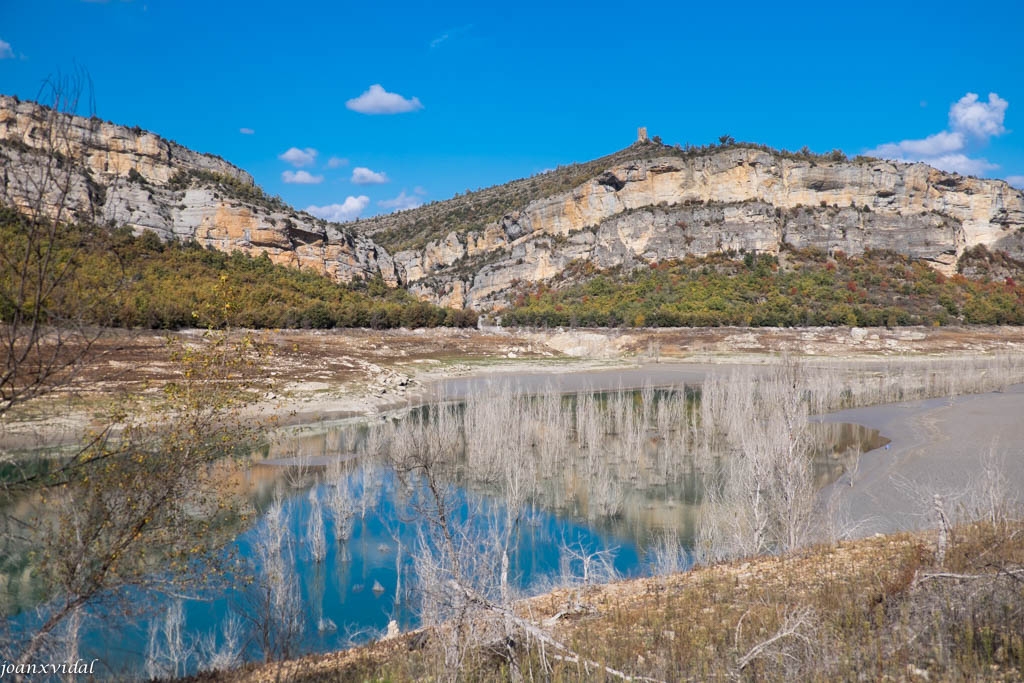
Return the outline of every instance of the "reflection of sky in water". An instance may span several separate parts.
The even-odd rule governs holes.
[[[411,551],[415,547],[418,522],[402,522],[413,514],[397,500],[395,475],[386,473],[380,503],[363,518],[356,514],[351,537],[342,549],[335,541],[334,523],[325,509],[325,529],[328,541],[326,559],[321,563],[314,562],[304,540],[311,507],[306,490],[298,490],[283,505],[293,540],[291,550],[300,588],[304,627],[297,653],[322,652],[339,649],[381,634],[392,618],[404,629],[417,625]],[[541,511],[530,511],[520,526],[512,560],[513,572],[510,578],[523,594],[536,592],[550,586],[561,571],[559,547],[581,545],[590,551],[615,548],[615,570],[625,577],[642,574],[641,552],[634,541]],[[128,617],[100,626],[95,619],[85,621],[80,649],[83,659],[97,657],[117,677],[143,668],[149,625]],[[204,600],[185,600],[185,631],[190,638],[217,632],[228,613],[251,613],[251,599],[244,589],[233,588]],[[480,508],[474,518],[475,529],[486,533],[490,517],[503,514],[499,503],[460,492],[460,517],[466,519],[468,497]],[[239,537],[234,546],[241,561],[254,562],[253,542],[266,519]],[[398,548],[394,533],[402,543],[402,591],[398,605],[395,600]],[[248,643],[245,659],[263,659],[257,643]],[[171,601],[170,597],[150,596],[129,596],[129,600]],[[335,629],[319,630],[318,623],[334,623]],[[569,571],[578,576],[582,573],[580,566],[571,566]],[[347,475],[359,479],[358,469]],[[319,484],[323,496],[328,485]]]
[[[269,507],[275,484],[288,482],[283,505],[291,539],[289,551],[298,580],[304,632],[294,654],[330,651],[379,635],[393,618],[403,630],[417,625],[412,555],[422,521],[399,494],[396,476],[379,465],[370,469],[378,480],[364,516],[357,503],[350,538],[342,545],[335,541],[335,523],[326,504],[323,510],[328,553],[322,563],[315,563],[304,540],[311,508],[309,486],[317,475],[327,482],[316,484],[321,501],[325,501],[337,475],[347,478],[357,499],[362,495],[365,470],[360,459],[348,458],[340,469],[322,467],[326,462],[356,451],[366,437],[366,425],[347,423],[297,430],[263,449],[256,457],[276,462],[303,462],[302,468],[254,467],[246,475],[253,503],[261,513]],[[695,538],[705,474],[693,459],[665,453],[657,438],[646,438],[642,444],[644,466],[631,472],[619,467],[602,468],[598,480],[611,477],[621,492],[621,509],[613,516],[596,515],[588,509],[599,481],[580,472],[581,451],[569,456],[569,464],[545,477],[535,499],[527,504],[513,544],[511,581],[526,595],[551,587],[564,570],[560,548],[567,546],[593,551],[615,548],[614,569],[624,577],[650,573],[642,551],[659,535],[671,531],[689,548]],[[229,613],[253,617],[253,588],[245,588],[246,576],[260,574],[252,544],[267,521],[263,518],[236,539],[231,548],[242,563],[229,588],[212,589],[209,595],[186,600],[184,632],[190,641],[216,633]],[[98,657],[114,677],[142,671],[146,648],[148,624],[128,614],[102,624],[88,617],[82,627],[81,658]],[[812,425],[812,429],[825,444],[814,464],[819,486],[840,477],[851,448],[871,449],[885,443],[876,432],[853,425]],[[472,519],[471,528],[486,537],[495,518],[504,518],[504,507],[482,487],[465,484],[475,491],[458,490],[460,520]],[[173,598],[128,594],[128,603],[167,606]],[[243,650],[246,661],[264,658],[258,643],[249,641]],[[617,445],[612,437],[601,447],[601,457],[614,462]],[[400,544],[402,592],[396,597]],[[582,570],[578,564],[567,567],[570,574],[580,577]],[[34,619],[26,613],[15,622]],[[195,657],[188,670],[194,670],[199,657]]]

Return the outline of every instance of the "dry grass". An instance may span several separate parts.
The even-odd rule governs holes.
[[[581,656],[634,677],[662,680],[1021,680],[1024,660],[1024,521],[978,523],[954,528],[945,563],[935,563],[934,536],[904,534],[812,548],[796,554],[740,561],[670,576],[589,587],[585,592],[562,590],[519,604],[518,611],[537,625],[562,612],[550,633]],[[435,679],[444,672],[430,632],[412,634],[359,649],[280,664],[257,666],[203,679],[242,681],[400,680]],[[534,640],[516,643],[519,666],[527,678],[555,680],[601,680],[612,676],[543,653]],[[467,659],[461,677],[470,681],[508,678],[508,662],[483,645]]]

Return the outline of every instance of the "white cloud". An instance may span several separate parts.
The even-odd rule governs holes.
[[[331,169],[335,169],[344,166],[348,165],[349,161],[347,158],[343,158],[335,156],[331,156],[327,163],[327,167]]]
[[[353,220],[358,217],[365,208],[369,205],[370,201],[369,197],[363,195],[356,197],[350,196],[345,199],[344,203],[321,206],[311,205],[304,210],[310,214],[323,219],[334,222],[344,222]]]
[[[957,173],[965,175],[979,176],[988,171],[1000,168],[997,164],[990,163],[985,158],[973,158],[961,153],[957,153],[928,158],[919,159],[929,165],[944,171]]]
[[[958,132],[943,131],[921,140],[904,140],[897,143],[886,143],[872,150],[869,154],[886,158],[919,157],[935,156],[962,150],[965,145],[964,136]]]
[[[278,158],[296,167],[312,165],[315,161],[318,154],[316,149],[310,148],[300,149],[296,147],[292,147],[285,152],[280,154]]]
[[[398,196],[392,199],[379,201],[378,206],[385,208],[400,211],[415,208],[420,206],[424,203],[420,197],[413,195],[407,195],[403,189]]]
[[[1008,102],[999,97],[996,93],[989,93],[988,103],[980,102],[977,93],[968,93],[952,106],[949,115],[950,127],[958,131],[962,131],[982,139],[1003,134],[1006,130],[1003,124]]]
[[[1024,175],[1013,175],[1006,178],[1006,182],[1015,187],[1024,190]]]
[[[245,127],[243,127],[239,129],[239,133],[245,135],[253,135],[255,132],[255,130],[251,128]]]
[[[375,172],[365,167],[357,167],[352,170],[351,182],[362,185],[365,184],[382,184],[390,181],[384,172]]]
[[[15,54],[10,44],[4,40],[0,39],[0,59],[5,59],[14,58]]]
[[[416,186],[414,189],[414,193],[418,195],[424,196],[428,194],[427,190],[424,187],[420,186]]]
[[[922,162],[945,171],[969,175],[980,175],[999,167],[984,158],[969,156],[971,149],[987,142],[989,138],[1007,133],[1004,122],[1008,102],[994,93],[989,93],[988,102],[980,102],[977,93],[968,93],[949,108],[949,130],[945,130],[922,139],[910,139],[892,143],[886,143],[866,152],[867,155],[907,162]]]
[[[368,90],[358,97],[347,101],[346,108],[364,114],[396,114],[414,111],[424,108],[417,97],[407,99],[396,93],[387,92],[379,83],[370,86]]]
[[[292,184],[320,184],[323,180],[325,176],[319,175],[315,176],[304,170],[295,172],[291,171],[284,171],[282,174],[282,179],[285,183]]]

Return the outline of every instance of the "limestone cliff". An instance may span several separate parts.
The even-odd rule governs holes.
[[[895,250],[951,272],[966,249],[980,244],[1024,260],[1024,194],[1001,181],[962,177],[919,164],[780,152],[745,143],[696,149],[671,148],[652,142],[638,143],[611,155],[410,210],[342,225],[328,224],[264,194],[244,171],[217,157],[197,153],[145,131],[58,113],[35,104],[0,95],[0,202],[31,210],[61,206],[83,218],[155,232],[163,238],[190,238],[219,249],[267,254],[275,263],[311,268],[340,280],[379,274],[390,284],[405,286],[425,299],[449,306],[483,309],[502,306],[515,284],[550,279],[574,261],[587,261],[599,268],[636,267],[667,259],[731,250],[776,253],[789,245],[858,254],[870,249]]]
[[[573,189],[533,201],[475,230],[454,231],[421,247],[394,253],[398,277],[424,298],[448,305],[484,308],[502,304],[505,293],[517,282],[541,281],[555,275],[573,260],[586,260],[599,267],[631,267],[689,254],[701,255],[728,250],[776,253],[786,245],[858,254],[868,249],[893,250],[928,262],[949,273],[965,250],[979,243],[1019,258],[1024,254],[1024,194],[1003,182],[948,174],[922,164],[907,164],[861,158],[849,160],[779,153],[752,146],[734,145],[696,152],[646,144],[648,156],[611,166]],[[413,221],[414,211],[404,218]]]
[[[240,250],[252,254],[266,253],[275,263],[314,269],[340,280],[380,274],[391,284],[398,284],[391,256],[370,239],[296,210],[261,192],[249,174],[216,156],[200,154],[144,130],[115,125],[98,119],[66,115],[36,104],[0,95],[0,203],[52,214],[60,207],[68,218],[76,217],[156,232],[160,237],[190,239],[225,251]]]

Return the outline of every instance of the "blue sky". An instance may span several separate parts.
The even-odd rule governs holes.
[[[293,0],[288,3],[216,0],[0,0],[0,92],[33,99],[46,76],[83,67],[92,76],[97,116],[127,125],[139,125],[198,150],[217,154],[251,172],[264,188],[300,208],[312,207],[332,218],[373,215],[607,154],[631,143],[640,124],[670,143],[704,144],[724,134],[777,147],[878,153],[903,159],[928,159],[940,166],[1024,185],[1024,3],[993,1],[980,6],[947,2],[770,3],[556,3],[418,3]]]

